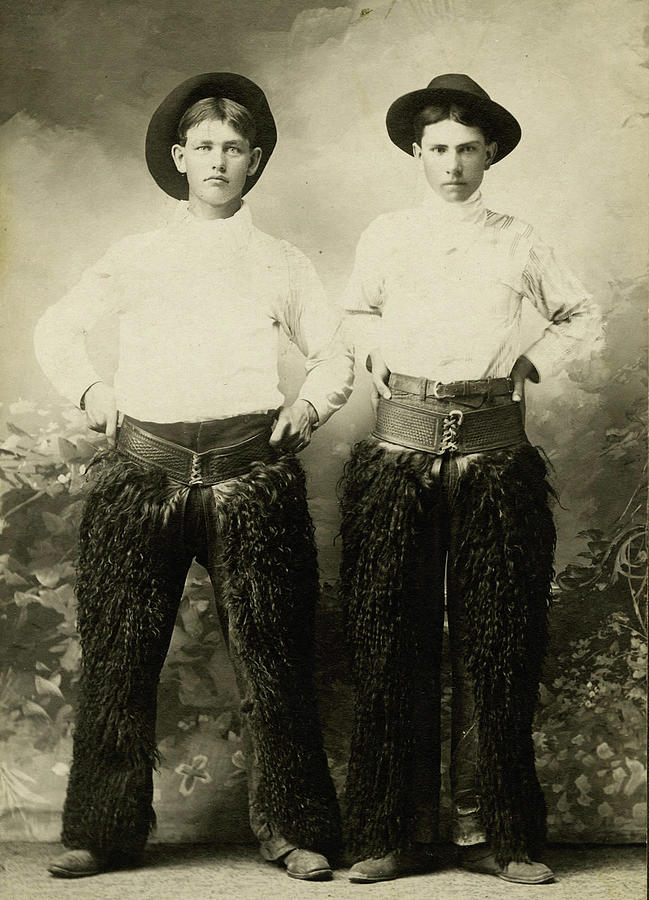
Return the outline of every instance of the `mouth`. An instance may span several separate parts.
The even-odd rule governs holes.
[[[227,179],[225,177],[221,176],[211,176],[205,179],[206,183],[207,182],[226,183],[225,184],[229,183]]]

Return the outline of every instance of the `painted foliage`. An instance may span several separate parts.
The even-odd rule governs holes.
[[[34,322],[115,239],[156,227],[170,210],[146,173],[141,147],[150,112],[171,87],[198,71],[242,71],[266,88],[281,140],[249,203],[258,227],[292,241],[313,259],[332,297],[338,296],[351,269],[357,238],[374,216],[418,202],[422,186],[411,159],[390,145],[384,126],[385,112],[395,96],[423,85],[440,72],[468,72],[523,122],[523,140],[518,151],[487,175],[486,204],[532,222],[562,251],[604,310],[608,344],[600,356],[568,369],[529,392],[529,437],[544,448],[554,468],[561,504],[556,510],[559,538],[551,644],[535,726],[537,765],[549,806],[550,839],[581,841],[636,841],[644,836],[646,617],[646,205],[642,201],[647,131],[646,89],[649,37],[645,5],[633,0],[518,0],[383,0],[373,5],[342,1],[333,9],[314,0],[206,4],[200,0],[58,0],[8,7],[4,24],[10,61],[2,86],[3,226],[8,252],[3,274],[8,315],[2,329],[0,439],[0,837],[57,840],[69,763],[80,657],[75,628],[74,580],[77,530],[87,468],[102,439],[86,430],[81,413],[61,406],[39,371],[30,346]],[[163,762],[154,782],[159,840],[231,840],[247,838],[246,790],[235,687],[205,573],[197,566],[188,578],[160,688],[158,737]],[[356,392],[304,454],[324,585],[318,633],[318,686],[335,786],[343,790],[352,703],[336,584],[338,558],[335,486],[352,444],[368,430],[367,380],[360,372]],[[110,376],[115,335],[103,326],[89,341],[102,375]],[[284,353],[284,385],[294,395],[302,363]],[[446,756],[448,739],[448,687],[444,693]]]
[[[564,478],[578,445],[589,454],[588,482],[562,491],[562,499],[586,489],[602,501],[589,526],[572,537],[573,558],[556,579],[551,648],[543,682],[535,728],[537,766],[549,807],[550,838],[565,840],[618,841],[641,839],[644,830],[646,665],[647,659],[645,489],[644,457],[646,369],[640,344],[637,357],[615,366],[620,350],[611,342],[642,325],[642,283],[616,285],[616,306],[609,323],[609,346],[599,364],[603,380],[595,387],[601,410],[597,430],[579,435],[551,457]],[[25,401],[12,404],[0,453],[3,519],[0,540],[0,660],[0,826],[5,836],[56,840],[69,763],[80,657],[75,627],[74,579],[77,531],[87,468],[103,439],[89,436],[79,411],[46,409]],[[205,573],[198,566],[190,572],[161,681],[158,736],[163,760],[155,782],[160,839],[241,839],[246,837],[245,763],[241,749],[235,687]],[[331,766],[337,789],[343,790],[352,704],[336,585],[325,581],[319,617],[318,682]],[[316,513],[330,497],[312,496],[321,543],[332,541],[335,524]],[[446,751],[448,742],[449,686],[444,691]],[[559,422],[564,396],[557,400],[552,421]],[[327,451],[340,458],[342,447],[334,442]],[[611,478],[616,484],[613,500],[607,494]],[[626,397],[624,410],[617,407],[621,390]],[[318,488],[330,494],[333,483]]]

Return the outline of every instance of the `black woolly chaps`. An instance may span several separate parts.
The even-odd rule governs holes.
[[[78,627],[82,648],[82,668],[72,764],[64,813],[62,841],[67,847],[90,849],[103,861],[125,863],[139,857],[155,820],[152,804],[152,771],[157,762],[155,728],[157,687],[186,574],[175,532],[190,488],[171,481],[164,473],[110,453],[98,463],[81,524],[77,581]],[[322,744],[312,682],[314,612],[319,590],[313,528],[307,507],[305,477],[300,463],[290,455],[271,463],[257,466],[220,497],[216,505],[220,544],[223,550],[224,598],[237,630],[240,654],[251,688],[248,718],[260,772],[257,802],[285,837],[302,847],[335,853],[341,842],[338,807]]]
[[[439,650],[427,638],[426,620],[433,600],[421,578],[417,560],[427,519],[435,514],[439,480],[435,474],[435,457],[423,453],[393,452],[368,439],[355,446],[341,485],[343,556],[340,581],[352,650],[356,708],[346,794],[348,843],[355,858],[381,857],[392,849],[408,847],[417,798],[413,732],[417,727],[414,699],[422,673],[439,672]],[[464,654],[474,687],[479,744],[477,774],[484,826],[499,864],[523,859],[544,841],[545,805],[535,771],[532,726],[546,644],[555,540],[546,463],[535,447],[524,445],[466,457],[453,499],[463,527],[453,569],[468,612]]]

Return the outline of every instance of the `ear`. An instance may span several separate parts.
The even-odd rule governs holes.
[[[422,155],[422,152],[421,147],[417,142],[413,142],[412,148],[413,152],[413,157],[416,159],[420,159]]]
[[[498,147],[497,142],[492,142],[486,145],[486,150],[485,171],[490,168],[497,153]]]
[[[179,144],[174,144],[171,149],[171,154],[177,169],[182,174],[186,174],[185,148]]]
[[[260,147],[255,147],[251,152],[249,166],[248,165],[247,175],[249,176],[254,175],[257,170],[261,160],[262,155],[262,151]]]

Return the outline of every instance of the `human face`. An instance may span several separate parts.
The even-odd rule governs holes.
[[[172,149],[172,155],[178,171],[187,175],[190,212],[200,218],[225,218],[234,214],[241,207],[241,196],[247,177],[256,171],[261,157],[261,148],[251,149],[248,141],[228,123],[217,119],[210,119],[199,123],[188,130],[185,145],[175,144]]]
[[[422,135],[421,144],[413,143],[413,155],[422,162],[426,179],[434,192],[447,202],[458,203],[467,199],[481,186],[485,171],[489,168],[497,150],[496,142],[487,144],[481,129],[464,125],[451,119],[446,119],[426,126]]]

